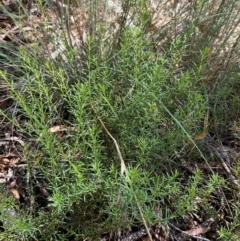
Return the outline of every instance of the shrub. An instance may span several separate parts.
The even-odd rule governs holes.
[[[168,35],[161,30],[151,33],[150,29],[152,13],[144,0],[138,9],[127,0],[124,4],[120,26],[110,35],[105,25],[97,24],[99,5],[90,5],[90,33],[84,41],[72,48],[68,33],[63,38],[64,54],[60,54],[55,58],[42,54],[42,47],[20,47],[14,59],[10,59],[20,74],[12,75],[8,72],[1,71],[1,77],[6,84],[15,106],[15,111],[10,110],[2,111],[2,115],[14,124],[17,133],[23,135],[26,144],[22,151],[28,167],[26,172],[30,177],[31,182],[23,188],[27,191],[32,190],[28,198],[34,200],[17,213],[20,218],[8,228],[3,225],[5,232],[2,236],[9,239],[13,235],[26,239],[33,237],[42,240],[65,240],[73,235],[78,239],[89,237],[96,240],[101,235],[117,228],[146,223],[149,227],[157,222],[167,226],[168,221],[181,217],[194,210],[197,204],[202,207],[208,203],[211,196],[223,183],[221,178],[214,174],[204,179],[201,171],[197,170],[187,177],[180,170],[181,165],[177,163],[175,153],[193,140],[196,135],[202,132],[209,109],[224,102],[234,114],[239,110],[235,103],[239,98],[235,95],[234,100],[228,100],[236,91],[228,86],[213,87],[222,77],[231,76],[229,80],[233,86],[238,85],[235,63],[228,63],[227,71],[221,72],[221,66],[215,67],[215,59],[221,60],[225,58],[218,52],[225,42],[214,50],[219,29],[230,23],[235,15],[234,4],[231,12],[223,13],[225,7],[224,3],[215,10],[208,10],[208,3],[201,1],[190,4],[193,8],[189,15],[194,21],[189,25],[182,23],[179,27],[179,31],[166,40],[162,36]],[[210,125],[215,126],[229,118],[220,117],[223,110],[217,107],[213,112],[214,118]],[[171,32],[174,27],[175,16],[171,21],[162,26]],[[197,30],[208,21],[207,27],[215,29]],[[120,172],[123,160],[126,166],[125,174]],[[195,145],[201,157],[207,161],[200,149]],[[122,161],[116,148],[118,147],[123,157]],[[236,47],[236,41],[229,52]],[[0,219],[4,220],[4,211]]]

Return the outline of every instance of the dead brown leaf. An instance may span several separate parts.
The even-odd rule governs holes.
[[[59,126],[54,126],[50,128],[49,129],[48,131],[52,133],[64,131],[77,131],[76,128],[72,127],[70,127],[63,125],[57,125]]]
[[[19,200],[20,198],[19,192],[15,189],[10,189],[9,192],[12,193],[15,198],[15,199]]]
[[[210,228],[208,227],[197,227],[199,228],[194,228],[190,230],[184,232],[190,235],[197,236],[198,236],[207,232]]]
[[[6,158],[2,158],[1,160],[0,158],[0,163],[4,165],[9,165],[10,161],[10,160]]]

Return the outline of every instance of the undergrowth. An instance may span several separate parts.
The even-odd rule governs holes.
[[[175,155],[183,147],[190,163],[192,157],[208,163],[207,151],[191,144],[195,137],[205,133],[206,127],[219,135],[220,127],[225,128],[239,113],[239,71],[235,60],[229,59],[223,66],[224,56],[220,50],[224,48],[224,43],[217,45],[216,41],[220,36],[220,29],[231,23],[235,13],[234,2],[231,12],[223,12],[229,1],[208,12],[208,3],[204,1],[193,1],[192,24],[184,26],[178,34],[174,34],[165,41],[160,30],[154,33],[149,30],[151,14],[146,1],[142,1],[137,12],[133,3],[123,2],[124,10],[118,31],[104,37],[106,27],[95,26],[96,22],[92,22],[94,34],[89,34],[81,46],[70,48],[66,35],[64,56],[60,55],[54,60],[47,55],[41,55],[42,47],[19,47],[15,58],[9,58],[10,64],[16,66],[17,76],[5,71],[1,71],[1,77],[8,89],[14,108],[9,108],[1,111],[3,120],[12,123],[16,132],[23,137],[25,144],[21,150],[27,165],[26,171],[25,189],[29,192],[28,201],[19,206],[9,197],[0,199],[2,210],[0,216],[3,231],[0,236],[3,240],[67,240],[73,237],[77,240],[88,238],[96,241],[100,236],[112,231],[116,232],[119,227],[125,228],[146,223],[149,228],[158,222],[165,228],[170,220],[176,220],[194,211],[197,206],[207,210],[208,216],[218,220],[218,213],[210,201],[216,191],[222,192],[228,185],[222,177],[212,172],[207,176],[198,168],[187,177]],[[233,235],[238,227],[234,218],[219,230],[219,239],[224,240],[234,240]],[[121,172],[122,164],[114,142],[109,133],[115,138],[125,164],[127,175]],[[202,20],[215,30],[198,31]],[[175,28],[175,17],[165,26],[170,30]],[[131,21],[139,23],[130,25],[127,15],[131,15],[132,7],[134,11]],[[233,212],[239,213],[238,200],[233,211],[229,211],[234,216]],[[89,5],[94,17],[98,7]],[[12,213],[16,221],[9,223],[7,220]],[[239,45],[235,44],[232,48],[239,49]],[[21,80],[21,86],[15,87]],[[55,132],[55,128],[63,128]],[[210,1],[213,5],[218,2]],[[37,180],[42,183],[39,187]]]

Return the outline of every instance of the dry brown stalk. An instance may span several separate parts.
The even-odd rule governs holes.
[[[126,178],[131,187],[131,182],[126,166],[123,158],[118,144],[116,140],[111,134],[106,127],[104,123],[101,119],[97,113],[97,112],[93,105],[91,103],[91,106],[92,108],[103,128],[112,140],[113,141],[117,151],[119,159],[120,159],[121,163],[121,176],[123,176],[125,172],[125,174]],[[141,217],[144,224],[144,226],[149,237],[150,241],[153,241],[151,234],[146,222],[136,195],[133,189],[131,188],[131,189],[133,193],[134,198]]]

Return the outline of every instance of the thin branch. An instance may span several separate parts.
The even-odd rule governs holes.
[[[97,117],[102,126],[109,136],[113,141],[115,145],[119,158],[121,162],[121,176],[125,173],[127,177],[128,178],[129,178],[126,172],[127,172],[125,163],[120,150],[118,144],[116,140],[111,134],[108,130],[103,122],[99,116],[97,115]],[[97,114],[95,109],[94,109],[93,105],[92,107],[94,111],[96,115]]]
[[[169,222],[168,221],[168,225],[174,229],[192,238],[194,238],[198,240],[208,241],[212,241],[210,240],[209,239],[198,236],[192,235],[180,229]]]
[[[106,132],[113,141],[115,145],[119,158],[121,162],[121,177],[125,173],[126,178],[130,185],[131,186],[131,182],[129,177],[125,163],[123,158],[118,144],[116,140],[111,134],[108,130],[105,125],[101,119],[98,115],[93,105],[91,105],[92,108],[102,126]],[[137,197],[132,187],[131,187],[135,201],[141,217],[145,227],[147,233],[149,237],[150,241],[154,241],[153,240],[148,227],[145,219],[138,201],[137,198]]]

